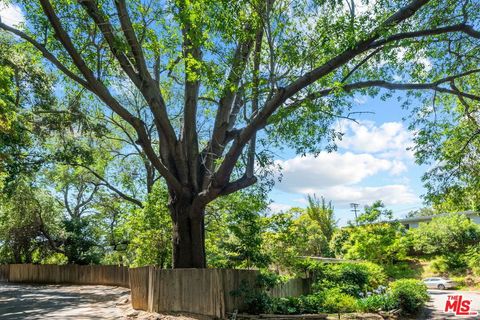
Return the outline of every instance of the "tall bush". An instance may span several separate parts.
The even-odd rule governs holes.
[[[418,312],[424,305],[429,299],[426,285],[422,282],[418,280],[412,279],[402,279],[393,282],[390,286],[391,294],[394,300],[396,300],[398,306],[402,311],[403,313],[410,314],[414,314]]]

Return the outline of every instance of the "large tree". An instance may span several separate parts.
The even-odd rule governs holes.
[[[65,79],[90,92],[135,132],[136,144],[168,186],[170,212],[173,224],[173,267],[206,267],[204,217],[206,204],[256,183],[256,161],[263,165],[269,142],[292,146],[300,153],[318,152],[323,136],[336,135],[328,129],[333,116],[341,116],[355,92],[375,94],[382,88],[390,90],[430,90],[439,94],[451,94],[466,99],[479,99],[468,91],[470,87],[457,84],[463,79],[473,76],[479,71],[475,56],[478,52],[480,33],[474,29],[479,20],[476,1],[437,0],[387,1],[256,0],[250,1],[114,0],[40,1],[16,1],[26,12],[26,24],[19,30],[0,22],[0,28],[12,32],[38,49],[50,64],[64,74]],[[141,96],[147,108],[140,114],[131,109],[122,97],[121,85],[129,82]],[[465,57],[457,60],[456,53]]]

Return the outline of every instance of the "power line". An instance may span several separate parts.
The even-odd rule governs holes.
[[[351,211],[354,212],[355,217],[355,221],[358,226],[358,218],[357,213],[359,210],[358,211],[359,204],[355,203],[350,203],[351,209],[352,207]]]

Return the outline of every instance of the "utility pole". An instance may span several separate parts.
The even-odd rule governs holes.
[[[359,210],[358,211],[359,204],[355,203],[350,203],[351,209],[352,207],[351,211],[354,212],[355,218],[355,222],[358,227],[358,220],[357,220],[358,218],[357,213]]]

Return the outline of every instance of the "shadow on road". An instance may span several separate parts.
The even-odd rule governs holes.
[[[118,311],[115,307],[115,301],[118,300],[122,292],[127,290],[100,286],[74,286],[7,284],[0,284],[0,320],[22,319],[118,319],[120,315]]]

